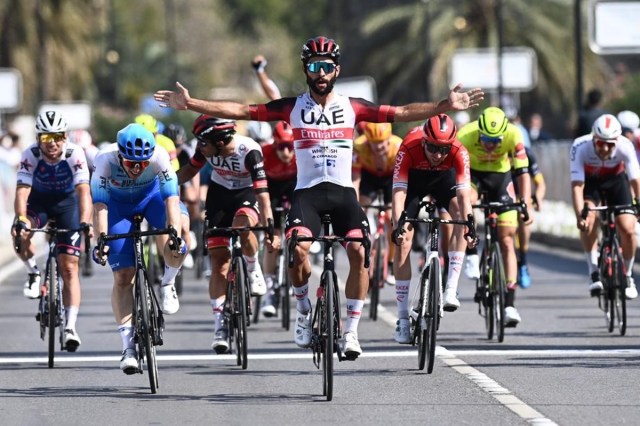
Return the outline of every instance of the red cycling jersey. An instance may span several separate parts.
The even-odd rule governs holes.
[[[293,156],[292,160],[288,163],[281,161],[277,154],[277,144],[270,144],[262,147],[264,160],[264,169],[269,180],[278,181],[285,181],[295,179],[297,175],[297,169],[295,156]]]
[[[422,143],[423,136],[422,127],[418,126],[411,130],[406,136],[402,143],[397,155],[393,178],[393,188],[407,189],[409,177],[409,171],[413,169],[432,171],[444,171],[454,168],[456,176],[456,189],[470,187],[470,161],[469,154],[465,147],[457,140],[452,144],[452,149],[443,162],[437,165],[433,165],[426,157]]]

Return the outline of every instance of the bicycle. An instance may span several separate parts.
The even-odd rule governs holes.
[[[613,332],[617,321],[620,335],[624,336],[626,332],[627,322],[626,297],[625,291],[627,287],[626,266],[623,258],[619,240],[616,230],[615,213],[622,211],[631,211],[637,214],[638,206],[631,204],[627,205],[601,206],[590,207],[585,204],[582,211],[582,218],[586,219],[589,211],[596,211],[600,213],[601,238],[598,247],[599,256],[598,261],[598,269],[604,290],[598,293],[598,306],[605,314],[608,331]]]
[[[58,235],[62,233],[73,232],[77,233],[81,232],[85,234],[85,244],[84,255],[88,256],[90,244],[90,240],[88,236],[88,225],[73,229],[56,228],[53,222],[42,228],[24,228],[25,232],[38,233],[45,233],[48,237],[48,252],[43,283],[40,290],[41,291],[38,308],[35,318],[40,324],[40,337],[44,341],[47,336],[48,348],[48,367],[53,369],[54,365],[56,338],[56,327],[58,329],[60,349],[65,351],[64,338],[64,330],[65,322],[62,292],[63,284],[58,266],[57,253]],[[20,254],[22,247],[21,238],[15,238],[14,243],[14,249]]]
[[[504,339],[504,331],[505,325],[504,316],[506,292],[506,280],[502,255],[498,237],[498,213],[507,210],[515,208],[524,215],[523,221],[528,221],[528,214],[527,207],[524,201],[510,203],[494,202],[482,202],[472,207],[483,211],[485,218],[483,250],[480,259],[480,277],[476,281],[476,292],[473,300],[478,304],[478,314],[485,318],[485,324],[488,340],[492,339],[495,331],[498,342],[502,343]],[[487,198],[483,193],[482,200]]]
[[[295,246],[300,242],[319,242],[323,247],[323,268],[317,293],[316,307],[313,316],[311,325],[312,333],[310,347],[313,353],[313,362],[316,367],[323,370],[323,395],[326,396],[327,401],[331,401],[333,396],[333,354],[336,353],[339,361],[356,359],[343,354],[338,343],[342,335],[340,308],[340,295],[334,261],[333,250],[334,244],[348,242],[361,242],[365,248],[365,268],[369,268],[370,246],[370,237],[365,228],[363,237],[340,237],[330,234],[331,215],[325,214],[322,219],[323,229],[323,236],[317,237],[298,237],[298,231],[294,229],[288,243],[288,262],[289,268],[293,267]]]
[[[443,315],[442,294],[446,282],[444,282],[439,253],[439,245],[440,225],[450,224],[467,226],[468,230],[464,237],[476,238],[474,215],[469,214],[466,221],[446,219],[432,216],[436,210],[436,205],[431,201],[424,200],[419,203],[418,211],[424,207],[430,218],[408,218],[406,210],[402,212],[398,222],[397,229],[400,234],[406,232],[403,228],[405,223],[417,224],[422,223],[427,224],[426,260],[421,273],[419,286],[414,289],[411,301],[410,313],[412,337],[411,344],[418,347],[418,369],[423,370],[427,366],[427,374],[431,374],[434,366],[437,335],[440,319]]]
[[[134,326],[134,335],[133,339],[137,346],[138,367],[137,372],[143,375],[143,363],[146,361],[151,393],[155,394],[159,388],[158,370],[156,355],[156,346],[163,346],[164,318],[156,295],[153,290],[144,257],[143,237],[147,237],[168,234],[173,242],[174,247],[178,247],[177,232],[172,226],[160,230],[154,229],[142,231],[141,226],[143,219],[142,215],[137,214],[133,216],[133,232],[107,235],[101,232],[98,242],[97,249],[99,258],[104,255],[105,243],[115,240],[129,238],[133,238],[135,261],[134,290],[134,301],[132,322]],[[106,265],[106,261],[101,263]]]
[[[250,326],[251,321],[252,307],[246,261],[243,257],[240,238],[240,233],[251,231],[256,232],[264,230],[273,242],[273,222],[270,220],[267,226],[225,227],[213,227],[206,231],[206,237],[230,237],[229,245],[231,253],[230,269],[227,275],[227,283],[226,298],[224,303],[223,312],[227,320],[230,343],[236,342],[236,357],[237,365],[247,370],[248,364],[247,354],[248,350],[247,335],[246,329]]]
[[[387,225],[388,217],[387,212],[390,208],[384,202],[382,192],[377,197],[378,202],[373,204],[361,206],[365,211],[370,208],[377,211],[377,216],[376,231],[373,235],[372,252],[373,266],[370,270],[369,279],[370,303],[370,309],[369,316],[373,321],[377,321],[380,291],[384,286],[388,272],[388,265],[389,259],[388,252]]]

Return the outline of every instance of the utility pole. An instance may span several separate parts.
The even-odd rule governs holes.
[[[582,25],[581,4],[581,0],[574,0],[574,27],[575,31],[574,36],[575,43],[576,67],[576,112],[578,115],[581,108],[582,108],[583,90],[583,58],[582,35]]]

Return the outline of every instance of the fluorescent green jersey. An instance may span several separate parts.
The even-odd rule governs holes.
[[[512,165],[509,157],[513,157],[513,168],[518,169],[528,167],[529,163],[525,150],[522,133],[517,127],[510,123],[508,124],[501,143],[495,145],[489,144],[495,148],[489,150],[480,140],[480,132],[478,126],[478,122],[474,121],[462,127],[457,133],[457,137],[461,143],[465,146],[469,153],[471,161],[470,167],[472,171],[491,172],[497,172],[504,173],[512,169]]]

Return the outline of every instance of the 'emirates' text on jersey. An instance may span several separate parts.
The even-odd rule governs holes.
[[[361,98],[352,98],[334,93],[329,98],[325,107],[317,103],[308,92],[297,97],[283,98],[264,104],[250,106],[251,119],[261,121],[274,121],[283,120],[289,122],[293,129],[295,151],[298,173],[296,189],[309,188],[323,182],[329,182],[346,187],[352,187],[352,167],[354,127],[359,121],[380,122],[393,122],[395,115],[395,107],[384,105],[376,105]]]
[[[619,137],[610,158],[606,160],[602,160],[596,153],[592,135],[590,134],[577,138],[572,145],[570,153],[570,165],[571,181],[585,182],[585,178],[605,179],[619,174],[625,172],[630,180],[636,179],[640,178],[640,170],[634,147],[632,142],[623,136]]]
[[[191,165],[199,170],[204,166],[205,162],[209,162],[213,169],[211,175],[211,181],[228,189],[235,190],[247,188],[252,186],[258,192],[263,192],[268,190],[262,152],[260,145],[252,139],[241,135],[234,135],[233,142],[235,144],[233,153],[229,156],[225,157],[219,156],[205,157],[199,147],[191,159]]]

